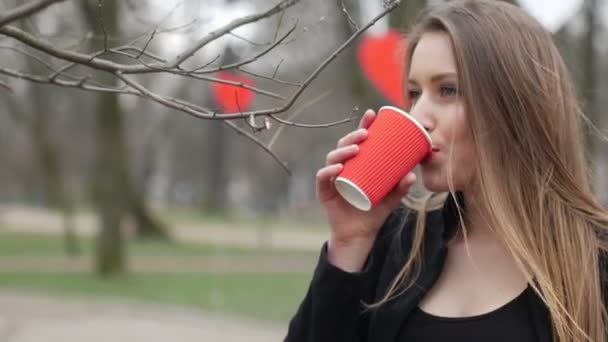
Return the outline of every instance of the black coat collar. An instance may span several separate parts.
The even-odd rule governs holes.
[[[373,311],[370,318],[368,341],[381,342],[395,341],[405,320],[425,294],[437,280],[442,270],[447,252],[447,239],[458,221],[457,203],[463,210],[464,204],[462,193],[456,193],[456,197],[449,195],[443,207],[428,213],[423,250],[423,264],[419,278],[414,285],[395,299]],[[388,251],[386,260],[382,268],[375,296],[376,301],[380,300],[388,290],[394,277],[398,274],[408,256],[394,243]],[[551,337],[548,333],[550,326],[546,308],[538,296],[534,296],[530,301],[531,311],[533,316],[539,342],[551,342]],[[415,222],[400,231],[400,238],[394,240],[402,244],[403,250],[408,251],[412,243],[412,237],[410,233]]]

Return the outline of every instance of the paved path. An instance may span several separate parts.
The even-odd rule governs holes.
[[[131,342],[165,342],[169,341],[190,342],[216,341],[229,342],[265,342],[282,341],[287,327],[258,321],[208,314],[194,309],[134,302],[112,302],[97,300],[60,299],[42,296],[23,295],[3,292],[0,295],[0,341],[5,342]]]

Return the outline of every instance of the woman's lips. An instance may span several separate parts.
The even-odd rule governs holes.
[[[431,150],[428,154],[423,160],[422,163],[425,163],[431,160],[440,150],[441,149],[437,146],[433,146]]]

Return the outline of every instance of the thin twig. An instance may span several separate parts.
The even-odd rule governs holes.
[[[304,128],[325,128],[334,126],[350,122],[354,119],[351,115],[347,118],[338,121],[325,124],[308,124],[298,123],[292,122],[288,120],[281,119],[275,115],[271,114],[267,115],[274,120],[286,126],[290,126]]]
[[[310,107],[319,102],[330,95],[334,91],[330,89],[314,98],[303,105],[292,113],[287,119],[288,122],[294,119]],[[268,147],[270,150],[286,126],[279,126],[271,138],[268,144]]]
[[[278,40],[273,43],[265,49],[256,55],[250,58],[243,61],[230,64],[211,69],[203,70],[195,72],[195,73],[199,74],[212,73],[224,70],[230,69],[237,68],[244,65],[249,64],[257,60],[274,49],[284,41],[297,27],[297,23],[289,30]]]
[[[341,4],[342,11],[344,12],[347,17],[349,22],[351,26],[355,31],[359,30],[359,28],[355,21],[354,20],[351,15],[346,8],[344,2],[344,0],[340,0]]]
[[[281,25],[285,14],[285,11],[283,11],[279,16],[279,17],[276,29],[275,30],[272,41],[276,41],[278,34],[280,30]]]
[[[2,88],[9,92],[14,94],[14,92],[12,88],[7,84],[4,82],[0,80],[0,88]]]
[[[103,0],[98,0],[98,12],[100,25],[103,33],[104,41],[104,51],[108,51],[108,39],[107,32],[105,26],[105,24],[103,18]]]
[[[254,46],[265,46],[269,44],[270,44],[270,42],[266,43],[258,43],[254,42],[251,40],[237,34],[233,32],[228,32],[228,34],[234,37],[250,44]]]
[[[133,55],[127,53],[116,51],[111,52],[129,57],[134,59],[141,64],[146,65],[149,69],[148,73],[159,72],[163,72],[200,80],[217,83],[220,83],[234,86],[249,90],[255,93],[277,99],[284,100],[284,99],[281,95],[242,83],[233,81],[216,78],[202,75],[198,75],[191,72],[182,71],[182,69],[161,69],[155,68],[153,64],[148,64],[140,59],[136,59]],[[123,74],[122,72],[119,73]]]
[[[158,62],[164,63],[167,61],[161,57],[144,50],[137,47],[129,46],[125,46],[108,50],[112,52],[117,51],[133,51],[137,53],[141,56],[142,55],[147,57]]]
[[[276,154],[254,136],[237,126],[234,122],[228,121],[222,121],[227,125],[235,130],[239,134],[244,136],[253,142],[261,148],[271,156],[282,168],[289,176],[293,175],[287,164],[280,159]]]
[[[116,72],[115,75],[122,81],[136,90],[142,95],[151,99],[158,103],[170,108],[178,110],[197,118],[207,118],[211,119],[215,117],[214,113],[206,112],[208,111],[203,112],[196,109],[194,105],[187,103],[184,101],[173,101],[155,93],[149,90],[145,87],[137,82],[126,76],[120,72]]]
[[[264,75],[248,70],[247,70],[240,67],[236,69],[239,70],[243,72],[252,76],[261,78],[274,81],[275,82],[279,83],[296,87],[300,87],[301,85],[302,84],[282,80],[275,77]]]
[[[49,63],[34,55],[28,52],[15,47],[9,46],[0,46],[0,49],[12,50],[35,61],[42,66],[48,70],[53,72],[51,77],[54,78],[61,74],[67,78],[72,79],[80,79],[79,77],[75,76],[65,73],[68,68],[63,68],[59,70],[55,70]]]
[[[136,59],[139,59],[145,52],[145,51],[150,43],[154,38],[156,33],[156,30],[154,30],[150,36],[150,37],[145,44],[141,51],[137,56]]]
[[[178,66],[206,45],[229,32],[233,31],[237,28],[250,23],[256,22],[263,18],[269,17],[275,14],[283,11],[300,1],[298,0],[284,0],[272,8],[262,13],[245,16],[234,20],[230,23],[219,29],[210,33],[201,39],[181,54],[177,56],[170,66],[174,67]]]
[[[272,76],[270,77],[275,78],[282,63],[283,63],[284,59],[281,59],[281,60],[277,65],[274,71]]]
[[[210,61],[190,71],[187,71],[183,69],[179,69],[184,71],[189,72],[195,73],[200,70],[204,69],[215,62],[216,61],[221,57],[221,54],[218,54],[217,56]]]

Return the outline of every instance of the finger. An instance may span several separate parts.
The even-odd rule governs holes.
[[[416,176],[414,172],[410,172],[405,176],[393,190],[389,193],[384,201],[388,207],[392,210],[411,189],[416,180]]]
[[[376,113],[371,109],[368,109],[364,114],[361,119],[359,124],[359,128],[369,128],[376,117]]]
[[[403,195],[407,194],[415,182],[417,178],[416,174],[412,171],[412,172],[408,173],[400,182],[397,187],[397,190],[403,194]]]
[[[333,181],[342,170],[344,166],[341,164],[334,164],[323,167],[317,172],[316,179],[316,190],[318,198],[322,201],[328,200],[337,194],[336,193],[335,188],[333,184]]]
[[[342,163],[351,158],[358,153],[359,149],[359,145],[353,144],[355,145],[350,145],[338,148],[328,153],[326,160],[326,165],[330,165],[340,163]]]
[[[363,128],[361,128],[349,133],[343,137],[338,141],[337,146],[338,148],[350,145],[357,144],[361,142],[367,138],[368,133],[367,129]]]

